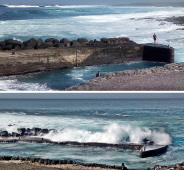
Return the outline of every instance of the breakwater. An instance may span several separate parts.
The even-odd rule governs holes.
[[[70,68],[78,66],[85,66],[106,64],[115,63],[121,63],[127,61],[138,61],[142,59],[143,46],[135,43],[127,38],[102,38],[100,41],[94,40],[89,41],[83,38],[71,41],[66,39],[58,40],[50,38],[44,41],[41,39],[36,40],[32,38],[30,40],[23,42],[11,39],[0,42],[0,76],[5,76],[18,74],[22,74],[34,72],[54,70],[59,69]]]
[[[55,144],[60,145],[67,145],[82,146],[86,146],[105,147],[114,147],[118,148],[136,150],[140,150],[143,145],[141,144],[115,144],[107,143],[89,142],[82,142],[72,141],[56,142],[46,138],[43,136],[49,133],[57,133],[57,130],[53,129],[43,129],[35,127],[31,128],[33,129],[27,128],[18,128],[16,132],[1,131],[0,134],[0,142],[12,143],[21,141],[26,142],[45,143]],[[12,124],[11,126],[13,126]]]

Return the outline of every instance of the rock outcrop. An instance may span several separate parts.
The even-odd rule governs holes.
[[[164,166],[157,165],[153,167],[155,168],[150,168],[146,170],[183,170],[184,168],[184,162],[180,163],[178,163],[174,165]]]
[[[83,168],[82,169],[86,167],[94,168],[96,167],[100,168],[113,169],[121,169],[125,170],[129,169],[123,164],[125,163],[122,163],[122,166],[114,165],[110,165],[94,163],[84,163],[71,160],[65,160],[49,159],[37,158],[31,157],[27,157],[11,156],[0,156],[0,161],[9,161],[20,160],[21,162],[26,161],[32,163],[37,163],[45,165],[72,165],[76,167],[79,166],[83,166]]]

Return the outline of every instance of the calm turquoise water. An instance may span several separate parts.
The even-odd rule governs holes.
[[[139,152],[113,148],[84,147],[64,146],[57,146],[46,144],[25,143],[7,144],[0,144],[0,155],[12,155],[60,159],[70,159],[85,162],[96,162],[114,165],[115,164],[119,165],[123,162],[130,168],[137,168],[144,169],[147,167],[152,167],[155,165],[168,165],[177,163],[183,161],[184,153],[184,132],[183,128],[184,124],[184,112],[183,99],[172,99],[164,100],[159,99],[135,100],[131,99],[129,100],[1,100],[0,111],[0,126],[1,130],[15,131],[19,127],[39,127],[59,130],[57,134],[50,134],[44,137],[56,141],[68,141],[91,142],[122,143],[140,143],[144,137],[154,140],[158,144],[170,144],[168,151],[163,155],[144,159],[139,157]],[[16,124],[13,126],[7,126],[10,124]]]

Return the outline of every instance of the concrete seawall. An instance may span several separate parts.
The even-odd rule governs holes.
[[[52,70],[68,68],[79,66],[97,65],[115,63],[119,63],[127,61],[137,61],[142,59],[143,46],[132,42],[133,43],[117,44],[108,46],[88,47],[62,47],[58,48],[52,47],[45,49],[40,49],[34,50],[36,49],[23,50],[13,51],[15,50],[0,51],[0,76],[5,76],[35,72]]]
[[[170,63],[174,63],[174,48],[164,45],[159,44],[153,45],[155,44],[145,44],[143,52],[143,60],[151,61],[164,62]]]

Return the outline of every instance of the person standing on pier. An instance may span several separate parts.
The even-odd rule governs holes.
[[[155,33],[154,33],[153,37],[154,41],[154,45],[156,45],[156,43],[157,37]]]

